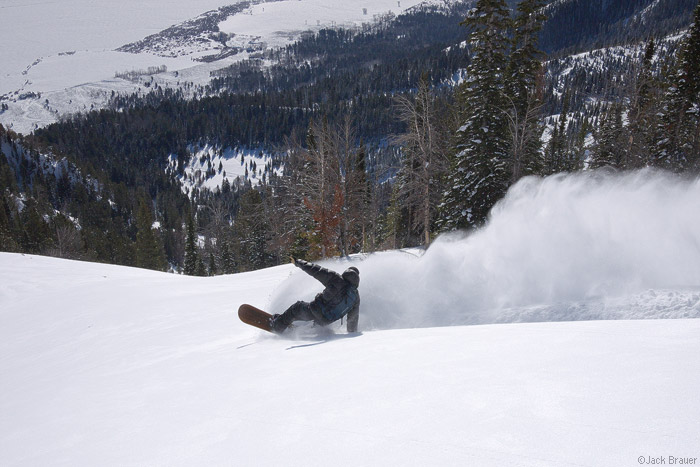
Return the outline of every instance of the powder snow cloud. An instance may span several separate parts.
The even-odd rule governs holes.
[[[604,170],[543,178],[527,177],[518,182],[494,208],[486,225],[475,232],[441,235],[422,256],[404,252],[372,253],[362,260],[351,260],[361,271],[362,329],[380,329],[490,323],[494,322],[658,317],[659,306],[669,309],[668,317],[700,317],[700,181],[649,169],[618,174]],[[311,300],[323,287],[298,270],[273,292],[270,303],[272,312],[280,312],[297,299]],[[348,266],[348,260],[326,261],[325,266],[340,271]],[[672,298],[665,295],[665,288],[675,288]]]

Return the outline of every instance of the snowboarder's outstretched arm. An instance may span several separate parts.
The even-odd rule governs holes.
[[[331,280],[341,276],[337,273],[322,267],[316,264],[310,263],[300,259],[294,259],[294,264],[313,277],[321,282],[325,286],[327,286]]]

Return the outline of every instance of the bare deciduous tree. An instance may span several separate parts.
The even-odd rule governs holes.
[[[505,99],[509,103],[510,107],[506,109],[501,109],[507,118],[510,138],[510,157],[511,184],[516,183],[521,177],[538,173],[542,170],[543,163],[540,156],[541,140],[543,129],[541,123],[542,101],[535,92],[527,92],[526,103],[520,110],[516,104],[510,96],[505,95]]]
[[[442,191],[439,187],[438,181],[445,173],[449,165],[446,147],[446,143],[449,139],[441,125],[437,114],[435,98],[427,81],[424,77],[420,82],[415,96],[402,95],[396,98],[396,107],[399,119],[407,125],[407,132],[396,137],[396,141],[402,146],[405,157],[399,175],[401,204],[411,210],[411,227],[422,231],[424,245],[429,245],[431,238],[431,226]]]
[[[55,248],[50,251],[50,255],[70,259],[79,259],[83,247],[80,233],[72,223],[68,222],[57,223],[55,228],[56,238]]]
[[[289,141],[289,170],[287,174],[290,215],[296,228],[309,229],[306,235],[314,257],[324,257],[340,253],[349,254],[362,248],[362,234],[367,215],[366,202],[367,191],[361,149],[358,145],[355,126],[347,117],[341,124],[333,126],[325,122],[311,122],[304,147],[297,141]]]

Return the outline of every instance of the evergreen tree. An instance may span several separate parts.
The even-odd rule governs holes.
[[[16,178],[14,173],[8,162],[6,157],[4,153],[3,154],[0,149],[0,188],[3,193],[17,193],[18,189]],[[0,137],[3,137],[2,131],[2,127],[0,124]]]
[[[548,142],[547,143],[544,153],[544,160],[543,175],[551,175],[560,172],[561,149],[563,146],[563,138],[560,134],[559,129],[559,125],[554,125]],[[560,120],[562,117],[560,113]]]
[[[136,267],[165,271],[167,267],[167,262],[162,241],[160,237],[153,227],[153,217],[146,201],[141,199],[138,209],[136,219],[137,232],[135,246],[135,251]]]
[[[380,244],[383,248],[394,250],[401,247],[401,243],[399,239],[402,228],[402,207],[400,201],[400,183],[395,183],[392,192],[389,205],[382,220],[381,229],[381,239]]]
[[[402,186],[401,183],[394,183],[389,199],[389,203],[384,214],[382,215],[379,227],[379,246],[383,249],[396,249],[421,244],[422,238],[421,232],[418,232],[412,227],[411,220],[413,216],[411,205],[403,202]]]
[[[506,73],[510,43],[508,35],[512,25],[508,8],[503,0],[478,0],[475,7],[462,23],[471,29],[468,44],[473,55],[467,69],[467,79],[456,92],[463,124],[457,132],[457,141],[441,209],[440,228],[446,230],[478,226],[485,221],[488,213],[495,203],[504,196],[510,180],[508,120],[503,110],[508,106],[506,96]]]
[[[44,212],[42,208],[35,198],[30,198],[19,215],[21,228],[21,235],[19,241],[22,251],[30,253],[45,254],[47,250],[55,243],[53,233],[44,219],[40,212]]]
[[[14,252],[19,250],[19,246],[16,241],[13,234],[14,224],[17,214],[13,212],[9,198],[9,193],[0,193],[0,251]]]
[[[563,172],[571,172],[579,170],[583,167],[583,140],[579,140],[579,146],[574,149],[570,143],[570,128],[569,113],[570,93],[567,92],[564,96],[562,104],[562,109],[557,123],[552,130],[552,134],[545,150],[545,156],[543,174],[548,175]],[[580,138],[586,135],[584,134],[579,135]]]
[[[197,259],[197,262],[194,275],[198,276],[203,277],[207,276],[207,271],[201,256],[200,254]]]
[[[553,148],[554,173],[570,171],[567,163],[569,159],[568,131],[569,115],[570,94],[568,91],[564,96],[562,107],[562,111],[559,118],[557,133],[557,139]]]
[[[185,247],[185,254],[183,272],[186,275],[197,275],[198,266],[201,262],[198,252],[196,231],[193,218],[190,215],[187,225],[187,233]]]
[[[221,272],[224,274],[231,274],[236,272],[236,267],[233,254],[231,250],[230,243],[228,239],[221,239],[221,248],[220,252]]]
[[[628,161],[626,129],[624,128],[622,120],[622,104],[614,104],[605,116],[601,125],[596,135],[596,139],[591,160],[589,166],[592,169],[608,166],[618,169],[624,169],[628,168]]]
[[[361,238],[359,251],[367,251],[368,247],[368,230],[370,222],[371,213],[370,213],[372,194],[372,185],[367,173],[367,148],[361,141],[356,155],[354,169],[354,182],[352,186],[353,197],[352,198],[352,203],[349,208],[352,213],[350,218],[355,219],[353,227],[354,236]]]
[[[652,37],[647,43],[639,71],[636,77],[634,89],[630,101],[628,116],[629,145],[628,149],[629,159],[628,168],[637,168],[645,166],[651,163],[651,156],[653,152],[653,137],[657,123],[657,110],[659,106],[659,85],[652,72],[653,58],[656,52],[656,44]]]
[[[692,170],[696,171],[700,170],[700,1],[694,12],[694,22],[683,42],[679,55],[678,64],[672,84],[666,96],[661,121],[663,138],[658,145],[658,150],[653,164],[676,171]]]
[[[267,227],[264,215],[263,200],[258,190],[252,189],[243,194],[240,199],[239,208],[234,226],[234,236],[237,247],[237,256],[240,270],[247,271],[259,269],[269,265],[269,256],[267,252]]]
[[[571,156],[568,162],[568,171],[576,171],[584,169],[584,164],[589,153],[586,144],[586,139],[592,131],[591,124],[585,116],[582,120],[579,128],[573,139],[569,153]]]
[[[208,275],[211,276],[217,275],[219,271],[213,252],[210,252],[209,254]]]

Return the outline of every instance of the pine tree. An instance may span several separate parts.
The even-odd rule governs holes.
[[[614,104],[605,116],[599,128],[595,138],[596,140],[593,150],[593,154],[589,166],[592,169],[608,166],[618,169],[624,169],[628,168],[628,157],[626,141],[626,130],[623,125],[622,118],[622,104]]]
[[[0,251],[14,252],[19,250],[19,246],[15,240],[13,233],[13,219],[16,219],[17,214],[13,212],[12,206],[7,193],[0,193]]]
[[[562,104],[562,110],[557,123],[552,130],[552,134],[545,150],[545,154],[543,174],[548,175],[564,172],[571,172],[579,170],[583,167],[583,152],[582,148],[583,140],[579,141],[580,147],[574,148],[570,143],[570,129],[569,112],[570,94],[567,92],[564,96]]]
[[[694,21],[681,47],[676,72],[666,96],[661,119],[661,133],[664,137],[658,144],[658,150],[654,157],[654,164],[678,172],[688,170],[696,171],[700,170],[700,1],[694,12]]]
[[[544,154],[544,160],[543,175],[550,175],[560,172],[559,162],[560,163],[561,148],[563,147],[563,139],[560,135],[558,125],[554,125],[548,142],[547,143]]]
[[[658,124],[657,117],[657,110],[659,106],[658,84],[652,73],[653,59],[656,52],[656,44],[652,37],[647,43],[639,71],[636,77],[634,89],[630,101],[628,112],[628,118],[629,144],[628,149],[629,159],[628,168],[639,168],[650,164],[653,151],[653,135]]]
[[[226,239],[221,239],[221,248],[220,252],[221,272],[224,274],[231,274],[236,272],[236,267],[233,254],[231,250],[230,242]]]
[[[201,261],[198,254],[197,239],[193,218],[190,216],[187,225],[187,234],[185,246],[185,257],[184,259],[183,274],[193,276],[197,274],[198,265]]]
[[[234,236],[237,249],[237,256],[240,270],[247,271],[263,268],[269,264],[269,256],[267,252],[267,234],[268,230],[264,215],[263,200],[258,190],[252,189],[243,194],[240,199],[239,208],[234,226]]]
[[[42,210],[35,198],[31,197],[20,214],[21,235],[19,241],[21,247],[23,252],[44,254],[49,247],[54,243],[52,233],[47,223],[39,212]]]
[[[197,257],[197,262],[194,275],[202,277],[207,276],[207,271],[201,256]]]
[[[592,131],[592,126],[588,119],[584,117],[577,132],[574,136],[569,152],[570,156],[568,163],[568,171],[575,171],[582,170],[589,151],[588,150],[586,144],[586,139]]]
[[[400,238],[402,230],[407,230],[402,219],[402,214],[404,210],[400,199],[401,183],[395,183],[392,192],[389,205],[382,220],[381,237],[381,245],[386,249],[390,249],[394,250],[403,246]]]
[[[462,24],[471,28],[468,43],[473,55],[467,70],[467,79],[456,92],[463,124],[457,132],[457,141],[441,209],[440,228],[446,230],[479,226],[484,222],[491,208],[506,192],[510,179],[508,121],[503,109],[507,108],[506,89],[506,73],[510,43],[507,37],[512,25],[508,8],[503,0],[478,0],[475,7]]]
[[[354,228],[355,236],[360,238],[360,251],[367,251],[369,242],[367,237],[371,214],[370,210],[372,198],[372,186],[367,173],[367,148],[361,141],[355,158],[353,192],[352,203],[349,207],[351,214],[351,218],[355,219],[354,224]]]
[[[153,217],[146,201],[141,200],[138,209],[136,219],[137,232],[135,246],[135,251],[136,267],[165,271],[167,267],[167,262],[162,241],[157,233],[153,228]]]
[[[208,275],[211,276],[217,275],[219,271],[213,252],[210,252],[209,254]]]

